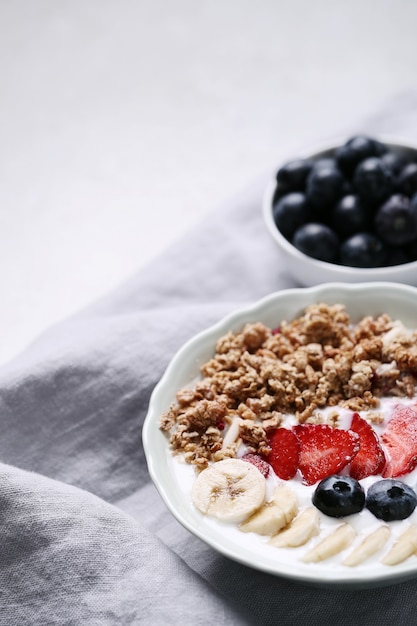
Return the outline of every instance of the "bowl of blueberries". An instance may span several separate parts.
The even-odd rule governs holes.
[[[350,283],[368,281],[390,281],[417,285],[417,148],[398,141],[394,142],[363,135],[356,135],[332,147],[283,163],[265,191],[263,202],[263,212],[266,225],[286,260],[288,270],[300,285],[309,286],[325,282],[341,281]]]

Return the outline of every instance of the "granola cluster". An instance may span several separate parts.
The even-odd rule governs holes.
[[[176,401],[161,417],[160,428],[169,434],[172,452],[184,454],[185,460],[203,470],[209,462],[235,456],[240,443],[244,443],[249,450],[266,456],[269,452],[268,432],[280,426],[285,415],[293,414],[298,423],[310,422],[317,423],[324,420],[320,410],[326,407],[336,407],[326,417],[328,423],[337,426],[337,407],[345,407],[355,411],[376,410],[373,420],[379,421],[377,410],[381,396],[414,396],[417,379],[417,331],[410,331],[384,313],[377,318],[365,317],[357,324],[353,325],[344,306],[319,303],[309,306],[300,317],[290,322],[283,321],[279,328],[272,329],[259,322],[247,324],[240,332],[227,334],[218,340],[213,358],[201,367],[202,379],[191,388],[183,389],[176,394]]]

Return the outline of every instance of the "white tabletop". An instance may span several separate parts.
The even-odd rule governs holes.
[[[292,155],[302,145],[329,137],[365,118],[386,99],[415,86],[417,3],[363,0],[338,3],[327,0],[259,0],[255,2],[232,0],[116,0],[3,0],[0,4],[0,53],[1,75],[0,122],[0,284],[2,289],[0,363],[10,359],[46,328],[109,291],[147,263],[207,212],[224,202],[265,171],[273,170],[284,154]]]

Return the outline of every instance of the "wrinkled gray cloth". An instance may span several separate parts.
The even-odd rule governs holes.
[[[49,625],[202,625],[250,624],[371,625],[416,624],[417,580],[377,590],[345,590],[312,588],[250,569],[221,556],[182,528],[167,510],[149,478],[141,442],[141,429],[152,390],[176,350],[185,340],[240,305],[294,284],[262,222],[260,204],[265,178],[227,206],[213,212],[166,253],[114,293],[43,335],[27,351],[0,371],[0,499],[1,503],[0,626]],[[387,105],[384,110],[345,132],[396,133],[417,142],[417,94],[405,94]]]

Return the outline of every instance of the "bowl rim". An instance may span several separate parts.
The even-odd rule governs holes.
[[[264,221],[271,236],[287,254],[304,263],[308,262],[312,267],[321,270],[331,271],[337,274],[355,277],[366,276],[366,280],[378,279],[389,274],[388,280],[409,270],[417,269],[417,260],[397,265],[372,268],[359,268],[318,260],[303,253],[284,237],[275,224],[273,217],[273,197],[277,187],[276,179],[274,175],[268,182],[264,190],[262,198],[262,210]],[[315,151],[309,152],[303,157],[297,158],[317,159],[328,155],[347,140],[343,139],[317,147]],[[403,149],[415,151],[417,156],[417,144],[413,145],[399,138],[390,137],[381,135],[377,139],[390,147],[399,150]],[[283,160],[282,165],[292,159]],[[275,169],[276,173],[280,166]]]

